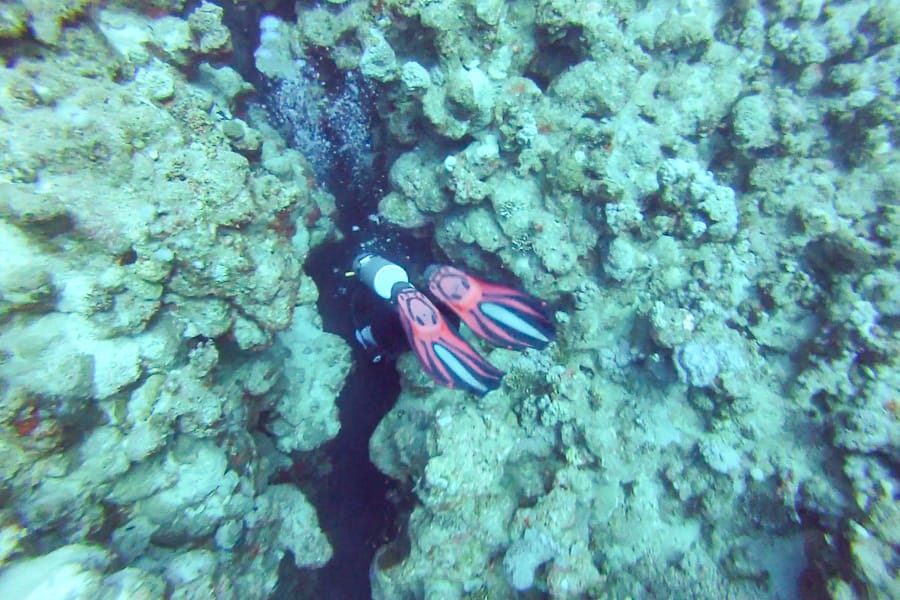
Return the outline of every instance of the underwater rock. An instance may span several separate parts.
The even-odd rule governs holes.
[[[23,559],[16,561],[6,568],[0,576],[0,592],[5,597],[29,598],[34,597],[86,597],[90,595],[99,595],[103,589],[103,573],[109,564],[111,559],[108,553],[99,547],[82,544],[64,546],[37,558]]]
[[[360,71],[365,77],[383,82],[391,81],[397,77],[396,54],[381,32],[372,27],[363,38],[363,51],[360,57]],[[420,85],[417,87],[426,87]]]
[[[312,450],[338,433],[336,398],[352,364],[348,345],[322,329],[304,262],[312,249],[334,234],[335,199],[319,182],[370,192],[377,149],[390,175],[375,221],[431,233],[442,260],[527,290],[551,303],[559,339],[543,352],[491,351],[490,360],[508,372],[500,389],[476,400],[436,386],[407,355],[397,362],[403,392],[370,439],[370,459],[397,483],[400,530],[377,555],[370,572],[373,598],[464,597],[792,597],[801,571],[805,594],[843,598],[897,596],[898,316],[897,120],[898,18],[885,2],[600,3],[545,0],[534,5],[483,0],[415,3],[343,1],[296,6],[296,23],[264,15],[254,63],[271,84],[259,86],[270,112],[246,104],[253,87],[238,66],[253,52],[231,18],[251,3],[115,2],[16,0],[0,5],[4,60],[0,98],[0,237],[4,250],[0,281],[0,484],[5,503],[0,526],[0,596],[158,597],[269,597],[288,551],[298,568],[319,569],[334,553],[309,500],[289,482],[290,452]]]
[[[741,99],[736,105],[734,109],[733,119],[735,132],[739,140],[738,145],[753,150],[768,148],[777,142],[778,135],[773,126],[772,121],[771,109],[767,104],[766,99],[760,95],[752,95]]]
[[[336,435],[340,428],[335,401],[350,367],[349,347],[335,335],[321,331],[318,316],[309,309],[299,307],[295,310],[290,328],[278,334],[278,341],[288,354],[283,360],[283,374],[286,380],[286,389],[274,408],[274,417],[265,427],[274,434],[278,450],[287,453],[296,450],[310,451]],[[311,357],[317,357],[315,362],[311,361]]]
[[[518,540],[511,545],[504,556],[504,566],[511,585],[517,590],[522,591],[532,588],[534,581],[534,573],[536,569],[559,553],[559,548],[553,541],[533,529],[528,529],[520,540]]]
[[[0,212],[8,266],[0,276],[0,400],[2,483],[10,514],[4,513],[2,595],[71,595],[80,597],[161,596],[168,585],[188,597],[210,597],[215,589],[235,589],[236,597],[263,598],[274,588],[284,548],[317,547],[308,564],[321,565],[330,552],[300,491],[280,501],[303,514],[300,525],[271,503],[254,503],[276,473],[291,464],[270,439],[250,436],[264,407],[272,407],[285,391],[274,384],[281,367],[237,346],[232,339],[257,348],[270,344],[276,332],[288,326],[296,302],[314,303],[317,294],[299,268],[311,246],[322,242],[334,228],[327,214],[308,224],[302,216],[314,200],[303,169],[272,173],[256,161],[262,144],[281,140],[271,128],[260,130],[242,121],[240,138],[219,111],[236,110],[251,86],[233,70],[200,66],[201,80],[190,84],[184,68],[206,54],[222,55],[231,49],[230,32],[222,23],[223,9],[203,2],[186,18],[146,14],[178,8],[172,2],[135,11],[122,3],[92,11],[79,23],[50,6],[31,23],[54,48],[7,63],[2,75],[9,91],[1,97],[3,138],[16,141],[5,151]],[[21,523],[35,544],[25,550],[6,523]],[[255,510],[255,519],[271,525],[248,532],[243,520]],[[294,246],[289,238],[309,226],[305,246]],[[268,165],[284,159],[283,145],[270,151]],[[47,569],[56,574],[37,581],[29,574]],[[333,408],[334,397],[305,397]],[[242,337],[239,318],[258,334]],[[56,22],[39,24],[37,18],[66,21],[57,34]],[[259,468],[257,446],[265,450],[265,468]],[[86,544],[103,537],[103,550]]]
[[[259,526],[259,519],[268,519],[271,513],[277,514],[275,542],[281,549],[291,551],[296,565],[302,567],[318,567],[323,565],[332,557],[332,550],[324,534],[319,530],[314,508],[296,488],[286,485],[270,486],[266,492],[256,498],[254,509],[246,518],[247,527]]]
[[[715,343],[709,340],[694,339],[676,348],[674,354],[674,361],[680,380],[686,384],[698,387],[709,387],[713,385],[720,374],[726,372],[739,372],[746,368],[746,362],[739,349],[725,342]]]

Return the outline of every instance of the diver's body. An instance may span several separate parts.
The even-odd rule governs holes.
[[[410,283],[408,274],[401,266],[375,254],[362,253],[354,261],[354,272],[364,285],[394,308],[390,316],[373,313],[355,332],[357,341],[378,359],[396,352],[399,348],[398,323],[409,347],[413,350],[426,373],[441,385],[466,390],[481,396],[499,386],[504,373],[489,363],[449,325],[441,312],[429,298]],[[547,304],[521,291],[477,279],[454,267],[435,265],[425,271],[430,293],[449,309],[479,337],[495,345],[512,349],[543,348],[554,338],[554,328],[547,311]]]

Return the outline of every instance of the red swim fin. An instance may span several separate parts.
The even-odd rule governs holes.
[[[518,350],[529,348],[543,349],[555,336],[555,329],[549,317],[546,303],[526,293],[507,287],[483,281],[471,276],[456,268],[444,265],[433,265],[426,270],[430,291],[437,299],[455,312],[476,335],[496,346]]]
[[[478,395],[482,395],[498,387],[504,374],[484,359],[465,341],[449,328],[439,311],[427,297],[409,284],[396,284],[392,293],[393,301],[398,311],[403,328],[410,345],[427,374],[438,383],[447,387],[467,390]]]

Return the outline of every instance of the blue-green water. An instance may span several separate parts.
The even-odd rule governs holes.
[[[510,598],[681,598],[867,599],[900,597],[900,408],[898,251],[900,6],[888,1],[357,0],[314,2],[11,0],[0,5],[0,592],[0,598]],[[390,276],[417,301],[431,294],[426,267],[436,261],[545,302],[557,336],[551,344],[518,352],[482,342],[467,310],[440,301],[429,315],[447,324],[437,343],[421,322],[409,353],[395,304],[378,298],[352,269],[359,252],[379,254],[403,268]],[[498,312],[510,331],[528,325]]]

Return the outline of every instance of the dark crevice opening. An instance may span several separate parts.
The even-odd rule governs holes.
[[[354,366],[337,401],[341,425],[339,435],[315,451],[296,458],[295,467],[281,479],[299,486],[317,509],[320,525],[332,544],[334,556],[323,568],[312,570],[294,568],[292,557],[286,556],[279,569],[279,584],[272,598],[323,597],[345,600],[366,600],[371,597],[369,569],[378,548],[400,537],[397,502],[406,502],[410,494],[400,483],[385,476],[369,461],[368,442],[381,419],[392,407],[400,391],[399,378],[391,357],[376,363],[355,344],[354,333],[360,315],[369,316],[368,308],[357,305],[371,303],[377,312],[379,299],[358,292],[365,292],[361,286],[344,275],[360,248],[378,240],[376,249],[398,260],[415,257],[423,261],[430,258],[430,242],[406,238],[373,225],[350,232],[343,240],[325,243],[311,252],[306,262],[307,273],[316,281],[320,293],[318,306],[325,330],[341,336],[354,347]],[[361,216],[348,209],[347,219],[354,222]]]
[[[343,236],[312,249],[305,263],[306,273],[314,279],[319,291],[318,309],[326,331],[342,336],[354,349],[353,366],[337,401],[342,430],[334,439],[312,452],[295,454],[292,469],[280,474],[277,482],[297,485],[316,508],[319,521],[334,550],[333,558],[320,569],[297,569],[289,552],[279,564],[279,581],[271,597],[277,599],[317,597],[341,600],[368,600],[371,596],[369,572],[377,548],[404,538],[397,516],[412,493],[381,473],[369,460],[369,440],[382,417],[392,408],[401,388],[392,355],[375,364],[355,343],[354,332],[360,320],[376,318],[384,309],[379,300],[345,274],[351,267],[353,258],[362,250],[377,252],[408,267],[412,277],[433,260],[431,231],[410,234],[382,226],[370,219],[387,186],[387,166],[392,151],[386,142],[386,129],[373,109],[369,115],[374,159],[371,175],[361,183],[351,164],[339,154],[331,166],[327,181],[320,182],[335,196],[337,211],[332,217]],[[258,23],[263,14],[273,14],[295,23],[294,2],[262,2],[258,4],[224,2],[225,22],[232,31],[234,51],[231,65],[258,89],[257,100],[265,104],[269,83],[254,69],[253,54],[259,39]],[[327,54],[312,50],[308,59],[320,75],[329,95],[346,83],[347,74],[337,69]],[[383,92],[372,86],[372,107]]]
[[[540,88],[542,92],[546,92],[554,81],[563,73],[573,66],[585,60],[585,54],[579,46],[579,41],[582,35],[581,27],[575,27],[565,32],[562,36],[553,38],[545,31],[539,30],[536,34],[538,45],[538,50],[535,55],[524,75],[532,80]]]

